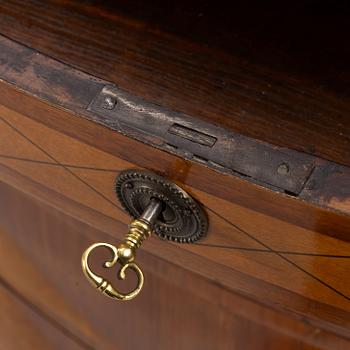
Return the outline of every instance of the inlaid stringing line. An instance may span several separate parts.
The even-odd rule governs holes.
[[[235,246],[230,246],[211,244],[196,242],[191,243],[198,246],[204,246],[214,248],[230,249],[234,250],[238,250],[243,252],[245,251],[249,252],[266,253],[271,253],[273,252],[267,249],[252,248]]]
[[[271,248],[266,244],[244,230],[235,224],[234,224],[223,217],[210,208],[205,206],[207,210],[211,211],[213,213],[239,231],[255,241],[264,247],[272,253],[274,253],[281,258],[313,279],[317,281],[337,294],[343,297],[350,302],[350,297],[349,297],[336,289],[316,276],[315,276],[284,256],[280,252],[276,251]],[[56,163],[58,165],[62,167],[73,176],[78,180],[84,184],[97,194],[103,198],[117,208],[123,211],[120,207],[89,184],[73,172],[66,166],[62,164],[58,161],[50,154],[41,147],[34,142],[10,123],[0,116],[0,120],[1,120],[29,142],[40,150]]]
[[[273,250],[254,248],[240,247],[221,245],[202,243],[195,242],[194,244],[204,246],[216,248],[228,249],[244,251],[252,252],[273,253],[277,252],[278,253],[288,255],[294,255],[311,256],[331,258],[341,258],[345,259],[350,258],[350,255],[340,255],[324,254],[304,252],[297,252],[287,251]],[[121,169],[113,169],[99,168],[84,166],[80,166],[71,164],[59,163],[53,163],[45,161],[36,160],[6,155],[0,154],[0,158],[2,158],[21,161],[42,164],[52,166],[75,168],[80,169],[93,170],[105,172],[117,173],[123,170]]]
[[[299,252],[285,251],[277,250],[273,250],[254,248],[240,247],[234,246],[218,245],[195,242],[192,244],[216,248],[228,249],[237,250],[247,251],[249,252],[274,253],[276,252],[281,254],[290,255],[295,255],[308,256],[313,257],[311,256],[319,257],[332,258],[349,259],[350,255],[343,255],[323,254],[319,253]]]
[[[329,254],[313,253],[295,252],[285,251],[281,251],[277,250],[277,252],[278,252],[285,255],[303,255],[313,257],[311,256],[320,257],[330,258],[345,259],[349,259],[350,257],[350,256],[346,255],[337,255]]]
[[[117,173],[123,170],[120,169],[114,169],[96,168],[85,166],[79,166],[70,164],[66,164],[62,163],[60,164],[47,162],[43,161],[24,158],[5,155],[0,154],[0,158],[2,158],[21,161],[42,164],[52,166],[61,166],[61,164],[70,168],[74,168],[100,171]],[[194,244],[204,246],[216,248],[228,249],[252,252],[275,253],[275,252],[267,249],[263,249],[242,247],[231,246],[202,243],[194,242]],[[312,256],[331,258],[350,258],[350,256],[346,255],[337,255],[323,254],[304,252],[298,252],[284,251],[276,250],[277,253],[293,255]]]
[[[216,248],[228,249],[245,251],[252,252],[275,253],[275,251],[282,254],[292,255],[313,256],[331,258],[343,258],[345,259],[350,258],[350,256],[346,255],[338,255],[324,254],[304,252],[300,252],[284,251],[276,250],[274,251],[266,249],[251,248],[221,245],[194,242],[194,244],[204,246]],[[97,168],[85,166],[81,166],[69,164],[62,163],[60,164],[43,161],[24,158],[12,156],[4,155],[0,154],[0,158],[2,158],[21,161],[34,163],[43,164],[51,166],[65,166],[70,168],[74,168],[92,170],[117,173],[123,171],[120,169],[115,169]]]
[[[274,253],[282,259],[290,264],[307,275],[313,279],[317,281],[337,294],[341,296],[347,300],[350,301],[350,297],[339,291],[335,288],[321,279],[306,270],[280,253],[269,247],[269,246],[238,226],[238,225],[234,224],[219,214],[217,213],[212,209],[206,206],[205,206],[207,210],[211,211],[212,213],[216,215],[230,225],[258,243],[267,249]]]
[[[89,188],[94,192],[111,204],[123,212],[125,211],[114,202],[108,198],[103,194],[97,190],[92,186],[73,172],[67,167],[62,164],[58,161],[50,154],[45,150],[34,142],[28,137],[23,133],[2,117],[0,115],[0,120],[10,127],[29,142],[36,147],[51,159],[58,165],[59,165],[63,168],[70,174]]]
[[[27,162],[35,163],[52,166],[61,166],[70,168],[81,169],[92,170],[106,172],[118,173],[122,171],[122,169],[112,169],[100,168],[85,166],[76,165],[64,163],[55,163],[44,161],[18,157],[1,154],[0,153],[0,158],[10,159],[15,160]]]
[[[194,242],[194,244],[204,246],[216,248],[228,249],[244,251],[252,252],[275,253],[275,251],[282,254],[293,255],[311,256],[331,258],[343,258],[345,259],[350,258],[350,255],[340,255],[324,254],[304,252],[300,252],[284,251],[276,250],[274,251],[266,249],[251,248],[221,245]],[[121,169],[114,169],[98,168],[85,166],[81,166],[69,164],[62,163],[60,164],[43,161],[24,158],[0,154],[0,158],[2,158],[21,161],[42,164],[52,166],[64,166],[72,168],[101,171],[105,172],[117,173],[123,170]]]

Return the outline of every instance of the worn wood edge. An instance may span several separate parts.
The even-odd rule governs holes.
[[[106,126],[127,136],[134,138],[158,148],[169,151],[184,158],[199,162],[211,168],[216,168],[225,172],[234,174],[278,191],[286,191],[291,194],[299,193],[313,170],[313,157],[295,151],[274,146],[228,131],[224,129],[178,112],[169,110],[155,104],[149,103],[122,90],[116,86],[75,70],[45,56],[31,49],[0,37],[3,52],[0,56],[2,79],[42,99],[69,109],[76,110],[96,122]],[[111,108],[102,108],[105,97],[117,101]],[[286,167],[288,173],[282,174],[277,170],[281,165]],[[209,145],[204,142],[205,138],[211,138]],[[182,127],[182,132],[177,131]]]
[[[277,192],[283,192],[283,189],[268,184],[261,179],[248,176],[218,163],[210,159],[197,156],[187,149],[182,150],[177,147],[173,147],[157,136],[142,132],[137,128],[131,128],[124,125],[119,121],[113,120],[106,109],[103,114],[91,110],[91,105],[103,88],[110,85],[109,83],[79,71],[43,55],[31,49],[0,36],[0,43],[5,49],[9,48],[17,54],[24,55],[19,61],[19,65],[17,69],[15,62],[2,60],[3,69],[0,68],[1,80],[12,85],[17,89],[55,106],[103,125],[126,136],[151,145],[156,148],[161,149],[185,159],[198,163],[217,172],[239,177],[247,181]],[[350,215],[350,187],[342,184],[350,184],[350,168],[338,165],[328,161],[293,151],[292,156],[297,155],[297,159],[305,158],[310,169],[305,175],[304,183],[299,184],[299,193],[294,193],[285,189],[286,194],[331,211],[338,214]],[[322,183],[324,179],[317,174],[331,168],[333,173],[342,173],[341,183],[336,180],[331,190]],[[137,97],[135,102],[147,108],[147,104]],[[33,63],[37,67],[43,64],[43,69],[36,68],[37,72],[33,71]],[[211,126],[203,123],[202,128],[206,130]],[[255,140],[257,147],[261,147],[261,142]],[[266,146],[262,146],[262,151],[266,153]],[[306,167],[305,163],[300,163],[299,167]],[[269,146],[272,151],[277,148],[274,146]],[[317,182],[317,194],[314,190]],[[284,149],[282,153],[289,151]],[[164,114],[163,109],[159,110]],[[63,75],[58,79],[58,75]],[[339,199],[338,201],[331,198]]]
[[[211,120],[217,115],[223,117],[225,126],[257,138],[268,140],[273,144],[287,145],[291,148],[301,147],[303,151],[318,154],[349,164],[341,150],[334,150],[322,141],[316,148],[311,144],[303,145],[303,138],[298,134],[300,145],[293,138],[293,133],[285,130],[293,130],[294,122],[288,123],[286,128],[277,127],[274,133],[260,133],[266,115],[273,115],[273,124],[278,124],[280,115],[295,113],[296,117],[321,116],[324,121],[328,114],[331,120],[337,121],[337,112],[347,115],[347,103],[342,103],[342,99],[323,90],[323,86],[296,84],[298,77],[285,71],[276,71],[274,67],[260,66],[258,62],[248,60],[247,64],[239,59],[240,47],[229,55],[223,50],[215,50],[217,39],[208,46],[204,45],[202,40],[190,39],[192,31],[180,32],[176,34],[163,28],[153,28],[154,22],[142,19],[152,7],[144,9],[141,16],[135,16],[131,13],[124,13],[119,7],[99,5],[88,5],[66,1],[62,7],[55,1],[48,1],[47,6],[41,6],[41,11],[36,11],[41,2],[33,0],[28,3],[22,0],[7,2],[1,7],[4,13],[0,22],[1,31],[8,36],[78,68],[121,84],[125,88],[151,100],[160,99],[164,105],[182,109],[194,115],[199,111],[198,117]],[[218,87],[225,91],[226,84],[236,86],[230,92],[233,99],[249,97],[253,105],[255,100],[264,95],[263,100],[267,99],[267,112],[261,106],[253,109],[252,113],[248,112],[243,101],[243,105],[231,103],[229,94],[218,94],[216,99],[203,99],[203,93],[199,99],[205,103],[193,103],[194,94],[187,90],[188,98],[179,91],[173,91],[174,86],[168,84],[166,79],[157,79],[150,66],[150,72],[143,69],[140,61],[133,63],[134,50],[146,60],[153,47],[166,49],[169,45],[169,51],[179,52],[173,59],[177,63],[192,62],[188,55],[198,57],[198,65],[211,72],[212,81],[204,81],[205,86],[213,89],[218,93]],[[225,66],[234,66],[233,72],[234,80],[221,75],[216,80],[217,69],[210,69],[212,62],[226,72]],[[132,55],[123,56],[120,63],[117,48],[124,47],[123,42],[128,35],[137,41],[129,46],[125,43],[126,51],[131,51]],[[246,93],[246,86],[239,84],[247,79],[258,85]],[[253,130],[246,130],[244,122],[253,123],[256,117],[259,126]],[[244,115],[243,121],[224,117],[232,111],[236,117]],[[216,103],[222,96],[227,108],[221,110]],[[279,90],[265,90],[268,81]],[[307,114],[297,106],[309,105]],[[196,15],[187,25],[195,25],[198,19]],[[96,24],[81,28],[83,21]],[[342,150],[349,156],[343,137]],[[206,31],[207,27],[201,26],[192,32],[198,34],[198,29]],[[68,25],[62,29],[60,24],[67,21]],[[165,89],[157,88],[163,81]],[[108,60],[110,52],[115,59]],[[146,33],[149,40],[142,41]],[[278,51],[272,56],[280,57]],[[242,45],[243,51],[246,44],[243,40]],[[316,132],[321,140],[323,135]],[[186,16],[177,22],[182,23]],[[231,75],[228,68],[226,76]],[[157,21],[157,17],[152,16],[153,20]],[[211,29],[206,37],[210,37]],[[182,55],[188,59],[182,60]],[[166,44],[170,39],[171,45]],[[122,39],[117,35],[121,33]],[[154,85],[159,80],[160,84]],[[109,40],[103,40],[107,36]],[[93,62],[88,61],[92,57]],[[128,71],[132,72],[129,77]]]
[[[142,154],[133,152],[133,162],[137,165],[154,171],[173,180],[199,189],[240,205],[306,228],[344,240],[349,241],[350,222],[349,216],[344,213],[338,213],[336,209],[320,208],[306,201],[270,190],[256,184],[228,174],[220,173],[203,165],[183,159],[123,135],[89,120],[85,118],[79,113],[38,99],[12,85],[0,81],[0,103],[9,108],[51,128],[91,146],[126,160],[130,158],[130,149],[138,148],[143,150]],[[337,225],[332,224],[336,217]],[[99,136],[98,141],[95,136],[97,132]],[[206,169],[204,178],[202,169]],[[179,164],[174,169],[174,162]],[[219,182],[217,176],[221,176]]]
[[[277,326],[278,330],[285,334],[307,342],[312,345],[316,345],[328,350],[327,339],[334,336],[343,338],[346,345],[350,340],[350,334],[340,319],[338,323],[311,315],[291,308],[281,307],[281,302],[271,303],[266,303],[246,291],[246,286],[239,288],[236,284],[241,278],[230,284],[220,282],[215,278],[217,266],[208,274],[208,269],[203,269],[204,258],[187,252],[184,256],[174,247],[167,245],[156,239],[144,243],[144,248],[139,257],[142,263],[144,253],[149,258],[161,259],[168,264],[180,267],[191,266],[188,270],[199,278],[209,280],[213,289],[218,288],[226,290],[228,294],[224,305],[231,313],[239,315],[259,324],[276,329],[276,325],[273,320],[279,319]],[[125,224],[104,215],[82,205],[52,190],[47,188],[3,165],[0,165],[0,180],[4,183],[47,206],[52,207],[65,215],[103,232],[115,240],[121,240],[121,236],[117,235],[118,229],[122,231]],[[302,332],[302,336],[290,328],[289,323],[300,323],[300,327],[307,329]],[[289,302],[294,303],[291,296],[295,294],[285,290],[281,287],[273,286],[277,292],[291,294]],[[239,311],[242,309],[236,307],[237,304],[250,308],[249,314]],[[257,280],[253,277],[249,276],[253,283],[247,283],[251,286],[265,282]],[[340,310],[332,307],[325,307],[329,309],[323,316],[332,314],[331,310]],[[208,298],[207,294],[197,289],[195,290],[204,298]],[[271,314],[272,317],[261,318],[261,312]],[[197,257],[198,261],[193,267],[193,255]],[[236,271],[238,275],[246,276],[244,273]],[[161,275],[162,271],[151,271],[165,277]],[[162,249],[157,249],[158,244],[162,244]],[[159,251],[156,256],[153,251]],[[213,299],[208,299],[208,302],[213,302]],[[232,274],[232,270],[225,267]],[[322,303],[322,309],[326,306]]]

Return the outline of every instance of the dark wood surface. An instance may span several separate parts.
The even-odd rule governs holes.
[[[146,4],[142,1],[41,1],[35,0],[25,1],[0,1],[0,32],[5,35],[88,72],[116,83],[135,94],[172,109],[185,112],[192,116],[274,144],[284,146],[350,165],[349,130],[350,89],[349,84],[350,72],[348,64],[350,53],[347,43],[349,6],[345,1],[329,2],[325,5],[315,1],[292,3],[245,1],[236,2],[230,6],[213,1],[195,1],[187,2],[153,1]]]
[[[51,205],[0,182],[0,204],[6,208],[0,214],[1,228],[0,233],[1,275],[6,284],[10,294],[16,293],[29,302],[43,315],[69,334],[74,334],[83,349],[156,349],[183,350],[219,348],[225,350],[237,349],[266,350],[280,349],[301,350],[332,349],[346,350],[350,341],[333,330],[315,327],[296,314],[292,316],[259,303],[253,302],[249,297],[233,293],[216,282],[191,271],[186,264],[181,263],[175,258],[173,262],[157,257],[151,252],[140,251],[138,257],[146,276],[146,285],[140,297],[128,303],[119,303],[108,299],[94,290],[84,278],[80,265],[80,254],[85,247],[97,240],[115,243],[115,234],[120,235],[124,227],[114,220],[106,225],[107,221],[99,217],[98,224],[103,230],[97,229],[94,224],[75,219],[61,210],[69,208],[54,209]],[[195,261],[197,257],[189,255],[187,261]],[[43,345],[37,349],[46,349]]]
[[[278,149],[269,145],[263,145],[253,140],[245,141],[241,135],[232,136],[233,153],[225,140],[227,135],[216,141],[220,146],[216,149],[223,154],[222,159],[233,157],[238,159],[238,163],[248,160],[250,165],[245,164],[246,170],[255,173],[255,177],[233,171],[231,167],[217,164],[211,158],[203,159],[194,154],[202,150],[192,144],[178,143],[178,147],[172,147],[166,142],[178,142],[167,135],[169,124],[159,133],[153,134],[152,114],[160,114],[164,124],[173,118],[169,111],[151,108],[141,100],[136,100],[122,92],[117,105],[137,105],[135,114],[127,114],[121,106],[111,113],[101,108],[90,108],[96,105],[96,96],[100,96],[99,91],[108,83],[74,69],[5,38],[0,36],[0,59],[1,89],[0,102],[9,109],[16,111],[84,143],[126,160],[131,160],[139,166],[155,170],[168,176],[200,186],[201,190],[295,224],[345,240],[349,241],[350,187],[346,185],[349,181],[349,172],[347,168],[328,161],[286,149]],[[140,118],[138,110],[149,112],[145,116],[141,117],[138,124],[125,124],[124,120]],[[289,164],[289,174],[278,174],[278,164]],[[299,195],[286,190],[296,185],[302,189]],[[4,157],[6,152],[12,153],[11,144],[4,142]],[[133,153],[135,138],[143,143],[136,143],[141,151]],[[267,179],[279,186],[284,186],[285,190],[270,185],[266,183]],[[175,158],[178,162],[177,166],[172,165]],[[89,124],[84,118],[94,121]],[[208,125],[206,131],[213,132]],[[35,139],[43,137],[39,133]],[[217,177],[217,173],[227,175]],[[14,114],[9,110],[9,117]],[[194,172],[189,169],[199,169]],[[197,123],[192,124],[195,129]],[[245,190],[241,191],[241,185]]]

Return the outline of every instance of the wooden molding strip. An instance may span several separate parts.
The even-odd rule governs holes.
[[[232,132],[190,116],[149,103],[107,82],[79,71],[41,54],[34,50],[0,36],[0,79],[29,94],[56,106],[73,112],[125,135],[181,157],[201,164],[220,172],[235,176],[273,190],[303,199],[316,205],[350,215],[350,170],[346,167],[300,152],[267,144]]]

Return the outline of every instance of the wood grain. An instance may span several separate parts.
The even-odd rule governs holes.
[[[123,136],[99,125],[84,120],[81,115],[59,109],[20,91],[10,85],[0,83],[0,102],[8,109],[15,111],[64,134],[70,136],[69,140],[76,139],[94,148],[127,161],[132,158],[134,164],[157,172],[169,178],[198,188],[221,198],[297,225],[348,241],[349,237],[348,233],[350,228],[349,216],[350,208],[342,205],[342,210],[336,206],[331,206],[326,200],[324,208],[311,205],[294,197],[286,196],[248,182],[236,177],[224,174],[220,175],[217,171],[213,171],[201,165],[183,159]],[[333,205],[340,202],[332,201]],[[243,185],[244,191],[240,190]],[[70,141],[67,146],[69,149]]]
[[[40,53],[1,36],[0,74],[4,81],[1,85],[1,102],[8,107],[55,128],[104,150],[128,157],[123,147],[129,140],[122,137],[123,142],[116,147],[107,143],[103,144],[91,136],[103,133],[104,129],[79,121],[75,125],[79,132],[72,133],[70,116],[80,116],[153,147],[151,154],[169,163],[169,158],[165,157],[165,153],[154,154],[154,148],[161,149],[214,170],[220,173],[238,177],[277,192],[287,194],[297,199],[301,198],[317,207],[326,209],[317,219],[317,229],[332,235],[342,235],[344,240],[349,238],[339,224],[345,219],[342,215],[338,215],[336,225],[330,229],[329,211],[349,216],[350,212],[349,202],[350,188],[347,184],[350,174],[347,168],[331,162],[287,149],[278,148],[227,131],[199,121],[191,121],[190,117],[160,107],[155,105],[151,106],[144,101],[115,87],[112,89],[110,83],[69,67]],[[191,142],[185,143],[169,136],[168,129],[176,120],[196,128],[202,129],[217,136],[216,148],[211,150],[195,147]],[[108,91],[117,102],[115,110],[109,112],[100,106],[100,99]],[[282,211],[279,206],[273,210],[284,218],[293,216],[293,222],[308,219],[309,215],[293,215],[294,210]],[[131,155],[140,165],[148,167],[154,166],[151,158],[146,159],[143,153]],[[278,168],[284,163],[288,170],[286,174],[279,174]],[[265,210],[266,205],[271,206],[270,202],[257,206],[258,210]],[[56,107],[53,109],[40,102],[38,98]],[[69,110],[69,113],[60,113],[56,108]],[[180,168],[192,164],[184,161]],[[105,138],[114,137],[111,132]],[[175,176],[180,169],[173,170]],[[153,123],[163,125],[152,127]],[[210,190],[210,182],[205,191]],[[154,114],[161,118],[155,120]],[[329,179],[333,179],[330,187]],[[298,206],[303,205],[297,200]],[[145,150],[151,148],[144,146]]]
[[[349,5],[343,2],[327,6],[311,1],[285,6],[276,1],[265,2],[263,7],[258,1],[237,2],[233,4],[218,6],[216,1],[177,2],[176,6],[170,2],[155,1],[151,3],[120,1],[116,3],[89,1],[80,2],[70,1],[11,0],[0,2],[0,33],[87,72],[113,82],[135,94],[157,103],[238,132],[273,144],[299,150],[350,166],[349,139],[349,71],[347,63],[350,56],[349,48],[344,43],[347,39],[347,16]]]
[[[57,327],[58,324],[49,322],[38,309],[20,295],[1,279],[0,284],[0,306],[1,310],[0,323],[0,338],[1,336],[0,347],[1,350],[39,350],[37,349],[57,350],[61,349],[74,350],[91,349],[90,345],[80,342],[75,336],[65,329]],[[1,237],[4,233],[0,233]]]
[[[74,332],[82,342],[90,344],[93,348],[104,349],[118,348],[125,349],[143,348],[148,349],[214,349],[220,344],[220,349],[294,349],[306,350],[327,349],[346,349],[350,340],[336,334],[331,331],[312,326],[302,319],[253,302],[248,298],[231,292],[204,276],[200,276],[180,266],[175,265],[144,251],[140,251],[139,258],[147,276],[145,288],[139,298],[127,304],[117,303],[104,297],[91,288],[81,272],[80,263],[80,255],[83,248],[95,240],[112,241],[116,240],[108,234],[73,218],[54,208],[6,185],[1,184],[1,206],[6,201],[6,210],[0,213],[1,226],[6,229],[11,228],[11,232],[0,230],[0,273],[13,292],[19,293],[29,300],[60,326],[69,327],[70,332]],[[113,220],[113,227],[118,230],[119,225]],[[19,221],[17,215],[23,219]],[[23,276],[20,280],[16,276]]]
[[[210,229],[206,239],[195,245],[179,245],[163,242],[155,238],[145,243],[144,250],[202,276],[211,281],[216,281],[229,290],[284,312],[288,312],[291,317],[302,316],[315,326],[331,330],[342,336],[348,336],[348,324],[350,307],[348,279],[344,278],[349,270],[350,252],[349,243],[282,220],[240,204],[217,191],[217,195],[205,191],[207,183],[206,175],[199,178],[204,182],[190,180],[195,166],[186,166],[186,162],[173,156],[173,162],[161,164],[146,151],[145,156],[153,160],[154,167],[163,168],[163,175],[168,176],[185,188],[203,205],[209,217]],[[129,219],[120,208],[113,191],[114,180],[120,169],[141,167],[129,161],[131,157],[113,155],[46,126],[1,106],[1,131],[3,137],[0,176],[3,181],[39,199],[63,212],[104,232],[115,239],[121,239]],[[138,144],[141,153],[144,146],[134,140],[131,154],[137,154]],[[32,147],[40,152],[26,158]],[[12,231],[15,222],[8,222],[6,227]],[[123,153],[127,150],[124,137],[122,144]],[[240,192],[249,191],[246,187],[240,186]],[[113,140],[114,146],[118,140],[115,133]],[[47,230],[52,229],[50,224],[46,224]],[[21,140],[15,148],[17,138]],[[218,190],[219,181],[214,184]],[[91,241],[98,240],[92,235]],[[17,152],[12,155],[13,148]]]
[[[43,63],[48,58],[28,49],[30,57],[20,57],[11,68],[12,80],[0,80],[0,227],[0,269],[6,310],[19,300],[33,310],[35,321],[26,323],[20,306],[10,323],[3,323],[6,330],[12,322],[28,325],[32,338],[23,328],[23,333],[38,348],[51,348],[36,336],[47,321],[57,332],[57,342],[67,342],[79,347],[136,349],[146,345],[151,349],[214,349],[219,342],[222,349],[348,349],[350,339],[350,235],[349,168],[313,156],[311,172],[299,196],[281,193],[228,172],[158,149],[157,139],[150,135],[142,142],[135,140],[137,133],[127,133],[128,137],[114,131],[110,124],[98,125],[88,105],[105,82],[51,60],[49,76]],[[279,67],[274,68],[239,55],[228,46],[207,39],[211,47],[203,47],[203,38],[174,29],[172,34],[163,32],[165,25],[147,27],[137,8],[122,2],[119,7],[89,2],[31,1],[0,2],[0,31],[88,71],[117,83],[135,94],[196,117],[264,140],[301,150],[348,165],[347,101],[339,99],[339,90],[319,89],[308,81],[306,75],[291,75]],[[141,298],[125,306],[116,304],[96,295],[83,278],[80,268],[80,254],[89,244],[100,240],[115,243],[120,240],[130,219],[117,201],[113,188],[114,180],[120,171],[129,168],[149,169],[175,182],[192,194],[204,207],[210,222],[208,236],[197,244],[179,245],[153,238],[145,243],[138,257],[149,284]],[[221,79],[225,79],[225,88],[216,88]],[[16,294],[15,301],[8,297],[9,293]],[[140,337],[135,336],[134,324]],[[111,43],[101,40],[107,36]]]

